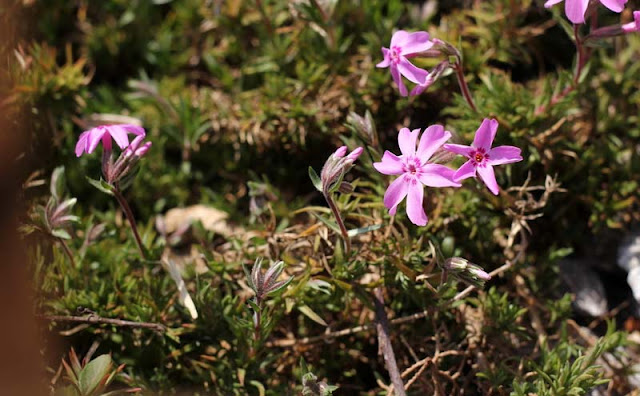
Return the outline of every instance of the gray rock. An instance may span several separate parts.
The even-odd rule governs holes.
[[[592,270],[592,266],[587,260],[571,259],[564,259],[559,264],[561,277],[575,296],[574,305],[575,309],[581,313],[594,317],[600,316],[606,313],[608,308],[608,304],[603,285],[597,273]]]
[[[640,304],[640,232],[636,231],[624,239],[618,250],[618,255],[617,260],[618,266],[628,272],[627,281],[633,293],[635,300]]]

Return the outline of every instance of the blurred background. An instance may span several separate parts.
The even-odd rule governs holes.
[[[551,106],[552,96],[571,84],[575,49],[561,5],[546,10],[542,1],[210,0],[1,0],[0,5],[0,159],[5,256],[2,297],[7,326],[0,345],[30,352],[6,354],[6,382],[26,387],[16,394],[59,392],[96,395],[72,388],[62,359],[71,364],[72,347],[80,360],[110,353],[113,370],[123,364],[109,390],[138,389],[145,394],[300,394],[305,388],[301,377],[309,370],[321,381],[340,386],[333,394],[383,394],[389,381],[373,330],[313,341],[303,339],[370,323],[374,314],[367,296],[371,288],[384,283],[391,318],[429,311],[428,317],[394,327],[393,341],[400,366],[406,369],[427,356],[447,350],[456,351],[435,361],[411,382],[410,392],[433,394],[557,394],[552,385],[604,394],[627,394],[640,386],[632,368],[638,361],[640,273],[628,274],[640,264],[640,216],[639,35],[633,34],[595,42],[579,87]],[[462,189],[427,189],[424,202],[430,221],[426,228],[412,227],[401,210],[392,224],[381,201],[389,181],[371,168],[385,149],[397,152],[397,133],[400,127],[423,128],[439,122],[452,132],[457,143],[468,143],[484,117],[496,117],[501,125],[495,142],[522,147],[524,161],[496,172],[503,193],[495,197],[474,181]],[[199,314],[196,320],[184,306],[173,277],[162,266],[139,258],[118,202],[86,181],[100,178],[100,154],[76,157],[73,150],[81,132],[99,124],[127,123],[144,126],[152,145],[132,186],[125,192],[151,256],[174,261]],[[423,30],[460,48],[478,114],[467,108],[453,74],[442,78],[421,96],[401,98],[387,70],[375,68],[395,29]],[[308,178],[309,165],[318,171],[329,155],[342,144],[368,148],[347,178],[357,188],[352,195],[340,195],[339,204],[352,228],[382,224],[382,228],[353,238],[356,254],[345,260],[334,231],[321,219],[329,217],[325,202]],[[268,302],[270,320],[262,345],[251,344],[251,292],[242,269],[258,257],[284,261],[292,286]],[[511,268],[455,304],[445,305],[464,285],[440,281],[431,242],[444,257],[463,256],[491,271],[510,261]],[[79,221],[42,232],[42,210],[52,195],[78,199],[71,212]],[[57,320],[51,317],[87,315],[163,325],[163,331]],[[599,8],[599,26],[631,22],[638,1],[630,0],[621,15]],[[41,383],[27,382],[10,373],[19,355]],[[61,166],[64,178],[52,188],[52,173]],[[59,240],[69,245],[74,261],[66,257]],[[415,64],[430,69],[436,61],[420,59]]]

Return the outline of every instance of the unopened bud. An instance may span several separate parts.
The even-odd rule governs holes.
[[[329,157],[321,170],[320,179],[322,186],[322,191],[326,193],[334,191],[339,188],[345,174],[349,171],[353,164],[361,154],[363,152],[363,148],[359,147],[354,150],[345,157],[347,150],[346,146],[344,146],[339,148],[336,152]]]
[[[456,59],[460,59],[461,55],[458,49],[452,45],[442,40],[438,39],[433,39],[434,47],[433,45],[432,49],[440,51],[442,54],[455,57]]]
[[[624,33],[629,33],[636,32],[640,31],[640,11],[634,11],[633,13],[634,21],[626,24],[622,25],[622,29]]]
[[[334,158],[337,159],[344,157],[347,152],[347,146],[341,146],[341,147],[337,149],[333,155]]]
[[[585,39],[585,43],[589,43],[590,41],[607,38],[613,37],[636,32],[640,31],[640,11],[633,11],[634,21],[622,25],[618,24],[617,25],[607,26],[596,29],[589,34]]]
[[[479,266],[470,262],[464,258],[458,257],[452,257],[445,260],[443,267],[446,272],[461,281],[468,284],[478,287],[483,287],[485,282],[491,279],[491,276]]]
[[[353,164],[362,153],[364,151],[362,147],[358,147],[346,156],[346,161],[349,165]]]
[[[152,142],[147,142],[144,144],[136,150],[135,149],[134,155],[137,157],[141,157],[145,155],[148,152],[152,145]]]

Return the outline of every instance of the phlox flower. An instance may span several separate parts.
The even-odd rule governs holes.
[[[434,125],[427,128],[422,135],[416,151],[416,143],[421,129],[410,130],[404,127],[399,131],[398,142],[402,155],[398,156],[386,150],[381,161],[373,164],[376,170],[385,175],[400,175],[389,186],[384,196],[384,204],[390,215],[394,215],[400,202],[407,196],[407,214],[411,222],[419,226],[425,226],[428,220],[423,207],[424,186],[435,187],[460,187],[460,183],[453,180],[454,170],[439,164],[429,163],[429,160],[438,149],[451,137],[451,133],[447,131],[440,125]]]
[[[499,189],[492,166],[522,161],[521,151],[518,147],[512,146],[500,146],[493,148],[491,147],[497,131],[499,123],[494,119],[484,119],[481,125],[476,132],[474,140],[471,146],[467,146],[455,144],[445,144],[444,149],[469,158],[469,160],[458,169],[453,176],[453,180],[458,181],[471,177],[475,177],[477,173],[488,188],[494,195],[498,195]]]
[[[580,24],[585,22],[585,15],[589,6],[590,0],[565,0],[565,13],[570,21],[575,24]],[[599,2],[612,11],[619,13],[624,9],[624,7],[628,0],[599,0]],[[563,1],[564,0],[549,0],[545,3],[545,7],[548,8]]]
[[[121,149],[125,149],[129,144],[128,133],[139,136],[144,136],[145,132],[143,128],[135,125],[125,124],[119,125],[102,125],[83,132],[79,138],[75,148],[75,154],[79,157],[85,153],[91,154],[101,141],[104,149],[108,151],[112,150],[112,138]]]
[[[398,86],[402,96],[408,96],[408,91],[402,80],[401,76],[403,76],[412,82],[419,85],[423,84],[425,79],[429,74],[426,70],[416,67],[407,59],[419,53],[429,50],[434,44],[430,39],[429,33],[423,31],[410,33],[403,30],[398,30],[391,38],[390,48],[382,48],[384,60],[376,65],[379,68],[385,68],[389,66],[393,80]]]

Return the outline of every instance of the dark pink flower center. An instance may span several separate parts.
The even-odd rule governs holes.
[[[479,165],[483,165],[484,162],[489,159],[489,154],[485,152],[484,148],[479,148],[472,152],[470,156],[473,161],[474,161],[474,165],[478,166]]]
[[[411,157],[406,160],[404,164],[403,171],[406,173],[415,174],[421,171],[422,164],[421,163],[419,159],[414,157]]]
[[[394,46],[390,48],[389,55],[390,58],[393,63],[398,64],[400,61],[401,52],[401,48],[397,46]]]

